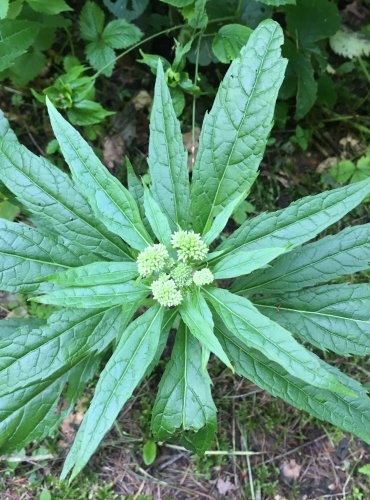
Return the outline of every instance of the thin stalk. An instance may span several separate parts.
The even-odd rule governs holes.
[[[192,108],[192,144],[191,148],[192,156],[192,165],[194,165],[195,157],[195,123],[196,101],[197,97],[194,93],[193,95]],[[197,44],[196,53],[195,67],[194,80],[194,85],[197,85],[199,69],[199,58],[200,46],[202,38],[203,31],[201,31],[199,35]]]

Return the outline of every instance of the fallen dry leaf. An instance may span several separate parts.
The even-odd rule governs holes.
[[[301,465],[297,464],[295,460],[293,459],[288,462],[284,462],[281,467],[281,473],[284,478],[289,481],[297,480],[300,474],[301,469]]]
[[[121,135],[117,134],[116,135],[110,136],[105,137],[103,143],[103,156],[105,165],[110,169],[112,169],[118,164],[122,164],[124,155],[124,141]]]
[[[194,151],[192,151],[192,131],[187,132],[182,134],[183,138],[184,146],[188,153],[188,167],[190,171],[192,170],[193,162],[193,158],[195,159],[197,154],[199,142],[200,128],[196,127],[194,131]]]
[[[220,478],[220,480],[219,478],[216,485],[218,490],[218,491],[221,495],[225,495],[229,492],[238,489],[238,487],[228,479],[226,479],[226,481]]]

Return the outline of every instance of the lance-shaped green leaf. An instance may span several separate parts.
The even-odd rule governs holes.
[[[93,150],[77,131],[67,122],[47,99],[49,114],[54,133],[60,145],[63,154],[71,170],[75,182],[78,187],[86,196],[97,218],[111,231],[120,236],[135,249],[141,250],[152,243],[151,237],[146,230],[141,219],[138,207],[127,189],[114,177],[108,171],[96,156]]]
[[[228,330],[247,346],[258,351],[271,360],[283,366],[288,373],[314,386],[348,395],[348,388],[323,366],[321,360],[294,339],[290,332],[261,314],[246,298],[234,295],[226,290],[217,288],[204,289],[206,296],[224,323]]]
[[[110,262],[104,261],[102,262],[96,262],[79,267],[60,272],[47,277],[47,280],[59,285],[63,285],[81,287],[106,284],[123,283],[130,281],[138,277],[138,271],[137,264],[133,262]]]
[[[90,356],[72,368],[68,367],[51,377],[8,393],[0,397],[0,454],[6,454],[18,450],[33,441],[40,441],[56,429],[72,409],[76,399],[80,396],[85,385],[94,374],[99,365],[100,358]],[[63,396],[63,404],[68,403],[67,407],[61,412],[58,404],[61,398],[62,392],[67,385],[67,389]]]
[[[159,242],[164,244],[167,248],[171,248],[171,235],[172,235],[168,219],[166,215],[162,212],[159,205],[153,197],[149,190],[150,189],[145,188],[144,193],[144,206],[146,215],[152,229]]]
[[[341,284],[339,285],[327,285],[285,294],[277,297],[258,297],[254,300],[255,304],[262,313],[288,329],[303,340],[309,342],[320,349],[327,349],[342,355],[348,355],[352,354],[363,355],[370,355],[370,284]]]
[[[63,270],[70,267],[83,265],[83,261],[65,245],[57,241],[57,239],[51,236],[47,236],[39,231],[27,225],[20,223],[14,223],[0,218],[0,289],[10,291],[20,291],[27,292],[35,290],[38,286],[34,281],[53,273],[59,270]]]
[[[125,160],[125,164],[127,172],[127,179],[128,189],[131,195],[135,201],[138,207],[141,218],[148,232],[152,235],[151,228],[145,214],[144,203],[144,187],[142,182],[137,176],[129,159],[126,156]]]
[[[245,199],[247,195],[247,191],[246,191],[226,205],[221,211],[215,218],[210,229],[202,238],[208,246],[218,237],[225,227],[229,219],[237,206]]]
[[[283,246],[289,244],[295,247],[315,237],[322,231],[336,222],[360,203],[370,192],[370,179],[347,186],[300,199],[284,209],[274,212],[262,214],[252,219],[248,220],[218,247],[218,251],[223,250],[223,255],[241,249],[249,251],[253,249]]]
[[[7,119],[6,119],[4,114],[2,110],[0,110],[0,138],[4,138],[9,141],[19,142],[14,132],[11,128]]]
[[[99,285],[87,287],[71,287],[53,291],[47,294],[32,298],[31,300],[40,303],[57,305],[72,308],[98,308],[111,307],[116,305],[135,302],[145,298],[150,293],[150,289],[139,282],[129,281],[131,282],[122,283]]]
[[[258,293],[282,293],[296,290],[337,279],[342,276],[352,274],[368,268],[370,259],[370,224],[346,228],[336,235],[323,238],[315,242],[306,245],[278,258],[270,268],[256,271],[252,275],[238,279],[232,287],[233,292],[253,294]]]
[[[370,401],[365,390],[360,388],[354,380],[342,375],[341,378],[355,394],[353,397],[341,395],[330,391],[314,387],[288,373],[282,366],[270,360],[261,353],[246,346],[226,329],[220,322],[216,321],[215,329],[225,350],[236,365],[236,370],[238,374],[245,377],[263,389],[268,391],[273,395],[279,397],[294,406],[309,413],[319,419],[328,421],[344,430],[355,434],[370,444]],[[331,367],[334,375],[339,376],[338,371]]]
[[[189,178],[187,162],[187,153],[184,147],[179,123],[174,110],[170,93],[165,81],[161,60],[158,61],[157,75],[153,103],[150,120],[150,133],[148,163],[152,182],[152,192],[153,196],[170,222],[172,231],[177,229],[178,225],[185,229],[188,224],[190,200],[189,195]]]
[[[161,331],[158,345],[156,353],[153,359],[147,368],[144,377],[148,377],[152,372],[159,362],[166,346],[169,334],[175,319],[178,314],[177,308],[173,308],[171,309],[165,309],[163,315]]]
[[[234,253],[228,254],[224,257],[221,257],[212,267],[212,262],[210,267],[216,279],[221,279],[232,278],[248,274],[255,270],[265,266],[280,255],[286,252],[288,247],[280,247],[276,248],[262,248],[259,250],[244,251],[240,250]]]
[[[89,354],[102,352],[120,332],[121,322],[121,307],[117,306],[109,310],[99,310],[79,311],[69,310],[59,311],[53,314],[45,325],[32,329],[26,327],[16,330],[7,338],[0,339],[0,394],[6,394],[16,389],[30,385],[36,381],[45,379],[62,370],[64,366],[72,367]]]
[[[161,328],[163,310],[158,306],[154,306],[130,324],[110,359],[101,374],[95,391],[95,395],[80,427],[73,445],[67,458],[62,474],[62,479],[72,470],[71,479],[73,479],[86,464],[104,436],[113,424],[119,412],[130,397],[143,376],[148,366],[156,354]]]
[[[198,232],[208,231],[214,218],[221,209],[251,186],[262,158],[272,125],[275,104],[278,92],[283,79],[287,61],[281,57],[281,46],[283,42],[283,33],[278,23],[269,20],[261,23],[251,35],[246,46],[241,49],[240,57],[233,61],[222,82],[211,110],[204,120],[200,137],[198,154],[193,170],[192,205],[193,223],[194,229]]]
[[[211,316],[208,306],[200,293],[188,294],[184,299],[179,308],[179,311],[184,322],[188,326],[190,331],[201,343],[208,351],[212,352],[224,362],[231,370],[233,369],[231,364],[224,352],[219,342],[213,332],[213,320],[211,324],[208,320]]]
[[[15,141],[0,140],[0,180],[14,193],[24,206],[39,218],[47,226],[48,232],[55,232],[91,251],[112,260],[132,259],[127,248],[119,238],[108,231],[105,226],[94,217],[92,210],[82,195],[74,186],[69,176],[50,164],[47,160],[37,156]]]
[[[207,372],[203,370],[201,346],[185,324],[181,323],[176,335],[176,339],[172,352],[171,359],[167,365],[161,380],[157,396],[154,404],[152,416],[152,433],[158,439],[167,439],[172,435],[183,430],[196,432],[206,426],[211,426],[215,432],[217,425],[216,410],[211,393],[211,381]]]

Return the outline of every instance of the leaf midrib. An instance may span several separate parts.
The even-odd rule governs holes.
[[[215,300],[232,315],[236,316],[257,334],[264,338],[267,342],[273,345],[275,349],[281,349],[281,347],[275,345],[264,333],[259,331],[244,318],[235,312],[213,295],[204,288],[202,289]],[[283,350],[285,354],[297,364],[302,364],[299,359],[292,356],[289,351],[284,348]],[[309,367],[305,366],[306,369],[315,375],[317,379],[317,374],[314,370]],[[313,356],[312,362],[316,362],[319,368],[321,369],[320,364]],[[328,374],[329,378],[333,378],[332,382],[335,382],[335,378],[329,373]],[[294,342],[294,338],[291,333],[287,338],[291,338]],[[257,347],[251,347],[260,352],[262,351]],[[310,354],[310,351],[306,351]]]
[[[313,265],[320,264],[328,259],[331,259],[343,253],[346,253],[352,250],[358,249],[368,244],[368,240],[357,245],[342,249],[336,252],[326,256],[322,257],[318,260],[308,263],[301,267],[296,268],[282,275],[272,278],[269,280],[254,286],[248,288],[244,288],[236,292],[237,294],[241,294],[247,291],[260,288],[270,284],[274,282],[283,280],[287,277],[293,274],[301,272],[313,266]],[[333,278],[328,277],[325,281],[329,281]],[[318,240],[317,244],[322,241],[323,240]],[[316,281],[313,284],[321,282]],[[323,273],[320,273],[321,277]],[[317,243],[312,243],[313,245]]]
[[[145,333],[142,337],[138,345],[133,352],[129,361],[125,369],[121,374],[118,381],[114,384],[116,389],[118,385],[120,385],[127,372],[131,366],[137,354],[143,343],[150,331],[158,316],[161,312],[161,308],[159,306],[158,310],[153,319],[148,326]],[[114,390],[112,390],[104,405],[99,417],[96,421],[93,431],[95,431],[101,420],[103,415],[105,415],[108,405],[110,405],[112,399],[115,394]],[[80,447],[77,455],[74,461],[74,467],[76,467],[76,463],[81,456],[81,453],[84,453],[84,448]],[[76,445],[82,443],[78,443],[76,438],[75,443]]]
[[[121,209],[119,205],[114,201],[109,192],[104,189],[98,181],[96,177],[91,171],[87,164],[80,155],[74,145],[70,140],[69,135],[64,129],[64,136],[67,140],[69,145],[73,150],[78,158],[85,167],[89,173],[89,175],[93,178],[95,182],[99,187],[108,197],[116,208],[124,217],[134,231],[141,239],[147,245],[145,246],[151,245],[151,242],[147,240],[139,231],[131,220]],[[84,183],[86,188],[89,189],[89,186]],[[121,225],[115,221],[114,224]],[[60,127],[65,128],[63,126]]]
[[[253,84],[253,87],[247,100],[247,103],[244,109],[243,116],[238,127],[235,140],[234,141],[230,152],[228,156],[227,162],[212,202],[204,228],[207,228],[209,221],[212,217],[213,212],[218,195],[222,184],[226,175],[226,173],[230,165],[231,158],[234,152],[239,136],[240,131],[244,124],[245,119],[250,106],[251,100],[254,96],[254,93],[262,71],[262,68],[265,62],[267,55],[269,52],[272,41],[274,38],[277,28],[275,25],[273,32],[272,32],[264,54],[263,55],[258,71]],[[212,158],[214,161],[214,155],[212,150]],[[203,229],[202,235],[204,231]]]
[[[1,152],[6,156],[10,163],[15,166],[17,170],[27,178],[31,184],[34,183],[41,191],[52,199],[55,203],[63,206],[69,213],[73,215],[79,220],[80,220],[99,234],[104,240],[108,241],[118,249],[122,253],[127,256],[132,261],[132,257],[125,253],[125,251],[118,246],[115,242],[105,236],[98,228],[93,226],[90,222],[74,211],[60,200],[56,199],[54,195],[47,191],[39,184],[27,173],[21,168],[5,153],[3,148],[1,148]]]
[[[306,395],[307,398],[315,399],[320,406],[323,406],[323,402],[314,395],[311,395],[304,392],[303,388],[297,386],[294,382],[294,377],[287,372],[288,376],[293,377],[293,379],[286,383],[292,384],[298,391]],[[253,354],[248,351],[243,347],[238,344],[235,340],[229,337],[222,331],[216,326],[214,327],[219,331],[221,335],[226,337],[230,342],[234,344],[238,350],[240,350],[249,356],[253,358]],[[334,395],[337,399],[341,400],[345,405],[351,406],[351,403],[346,400],[343,396],[336,392],[333,392],[322,388],[321,390],[329,392]],[[266,369],[271,371],[276,374],[279,379],[286,378],[269,365],[259,360],[256,361],[266,367]],[[316,388],[310,384],[307,385]],[[274,363],[272,360],[270,363]],[[370,421],[370,419],[368,417],[367,419]],[[284,370],[284,367],[281,368]]]
[[[299,224],[304,221],[312,217],[335,207],[336,205],[345,203],[348,196],[343,195],[345,196],[338,201],[337,199],[333,204],[320,209],[320,211],[313,211],[308,214],[304,217],[299,219],[295,219],[291,222],[278,228],[273,230],[258,237],[242,243],[235,247],[226,247],[223,251],[222,257],[232,253],[248,245],[259,241],[264,238],[274,236],[274,233],[284,230],[296,224]],[[315,230],[314,234],[308,238],[300,236],[299,239],[300,243],[294,243],[294,247],[301,245],[304,242],[313,238],[331,224],[331,223],[318,231]],[[265,212],[266,215],[272,216],[275,212]],[[212,260],[216,261],[219,260],[222,256],[217,256]],[[351,198],[356,195],[357,197],[359,192],[357,192],[350,195]],[[257,218],[262,216],[263,214],[259,215],[251,220],[252,222]],[[284,240],[289,242],[289,238],[287,236]],[[250,229],[252,230],[254,229],[259,226],[255,226]],[[280,211],[280,216],[283,212],[284,209]],[[269,221],[273,221],[271,216]],[[239,229],[243,228],[241,225]],[[337,220],[341,217],[339,217],[335,220]]]

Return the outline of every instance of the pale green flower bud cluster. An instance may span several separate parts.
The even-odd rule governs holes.
[[[148,247],[140,253],[137,259],[138,269],[140,276],[147,277],[154,273],[162,271],[170,262],[170,257],[168,252],[166,248],[163,244],[155,244]]]
[[[137,262],[139,274],[143,278],[156,277],[150,286],[154,298],[162,307],[171,307],[179,305],[182,302],[183,298],[192,285],[201,286],[209,284],[214,281],[214,277],[208,267],[194,272],[193,266],[195,262],[203,261],[206,257],[208,252],[208,248],[199,234],[189,231],[180,230],[173,234],[171,241],[174,249],[177,251],[177,261],[171,257],[166,247],[162,244],[156,244],[149,246],[138,255]]]
[[[182,301],[183,297],[181,291],[177,287],[175,281],[167,275],[163,273],[157,280],[152,283],[150,287],[152,291],[154,299],[158,301],[161,306],[166,307],[171,307],[179,305]]]
[[[183,262],[180,262],[171,271],[171,276],[179,287],[186,287],[191,285],[193,281],[192,276],[192,268],[190,265]]]
[[[214,277],[211,271],[207,268],[203,268],[203,269],[196,271],[193,276],[193,281],[196,286],[202,286],[210,284],[214,281]]]
[[[173,246],[177,251],[178,259],[183,262],[190,263],[196,261],[201,261],[205,259],[208,252],[208,248],[202,239],[200,235],[191,231],[186,231],[180,230],[173,234],[171,242]]]

